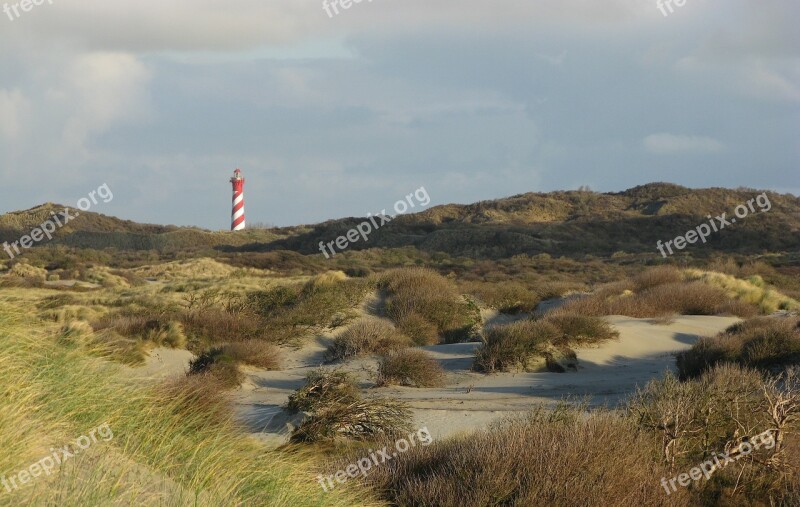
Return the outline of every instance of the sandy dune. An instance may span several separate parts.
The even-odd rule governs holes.
[[[526,373],[485,375],[469,371],[476,343],[429,346],[423,349],[440,362],[448,372],[447,384],[444,388],[427,389],[405,388],[373,388],[372,373],[376,368],[375,359],[359,359],[340,366],[355,373],[369,394],[397,397],[408,401],[414,410],[416,426],[427,426],[435,438],[485,426],[489,422],[508,414],[527,410],[534,402],[555,402],[567,396],[590,396],[592,405],[615,405],[640,385],[674,367],[674,354],[690,347],[701,336],[714,335],[740,319],[729,317],[699,316],[681,316],[669,325],[654,325],[651,320],[614,316],[606,318],[620,331],[620,338],[597,347],[576,349],[580,364],[577,372],[559,373]],[[332,335],[317,337],[313,344],[287,354],[286,370],[274,372],[250,370],[248,383],[235,393],[239,415],[252,431],[268,441],[281,442],[302,416],[289,417],[280,408],[294,390],[301,386],[307,373],[322,363],[323,352]]]

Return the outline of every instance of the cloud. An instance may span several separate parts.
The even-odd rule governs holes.
[[[97,0],[71,0],[48,5],[26,14],[0,32],[0,45],[10,38],[34,41],[36,45],[61,44],[87,49],[135,52],[180,51],[243,51],[266,46],[280,46],[315,39],[322,39],[345,35],[410,33],[422,29],[450,31],[457,30],[504,33],[511,27],[523,33],[534,27],[556,30],[562,25],[593,31],[619,31],[620,25],[636,29],[642,23],[659,21],[654,7],[627,0],[561,0],[557,2],[489,2],[485,0],[378,0],[356,4],[331,19],[323,10],[321,0],[239,0],[233,3],[214,0],[116,0],[112,2]]]
[[[648,135],[643,141],[644,147],[648,152],[661,155],[665,155],[691,153],[713,153],[722,151],[725,147],[721,142],[709,137],[697,136],[675,135],[667,133]]]
[[[23,118],[28,116],[30,108],[30,104],[28,100],[19,89],[10,90],[0,89],[0,140],[15,141],[19,139],[26,128]]]

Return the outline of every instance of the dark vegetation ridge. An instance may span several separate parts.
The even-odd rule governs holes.
[[[667,241],[708,220],[707,215],[732,214],[735,207],[763,192],[755,189],[691,189],[668,183],[651,183],[616,193],[599,193],[588,191],[558,191],[547,193],[526,193],[506,198],[463,205],[452,204],[437,206],[420,213],[400,217],[371,234],[369,241],[351,244],[350,249],[414,247],[422,251],[477,258],[499,259],[521,254],[534,255],[543,254],[574,257],[588,255],[608,256],[620,251],[631,253],[653,252],[657,240]],[[252,230],[235,234],[192,228],[140,224],[85,211],[79,220],[75,220],[58,232],[55,242],[72,247],[89,249],[152,250],[161,253],[179,251],[231,253],[291,251],[306,255],[319,253],[319,242],[334,240],[365,219],[345,218],[307,226]],[[764,213],[757,211],[734,225],[710,236],[700,255],[716,251],[747,253],[797,251],[800,246],[800,198],[790,195],[767,192],[773,209]],[[51,210],[64,208],[51,203],[28,210],[0,215],[0,242],[16,240],[48,217]]]

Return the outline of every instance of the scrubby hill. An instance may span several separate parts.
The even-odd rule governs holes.
[[[588,254],[606,256],[622,250],[629,253],[654,252],[657,240],[667,241],[708,221],[707,215],[716,216],[725,213],[732,218],[735,207],[764,192],[756,189],[692,189],[664,183],[654,183],[633,188],[620,193],[599,193],[584,191],[530,193],[467,205],[451,205],[438,206],[417,214],[400,217],[371,235],[368,242],[353,243],[352,249],[413,246],[425,251],[481,258],[505,258],[520,254],[541,254],[580,256]],[[800,245],[800,198],[768,192],[769,212],[761,212],[759,206],[746,218],[711,236],[700,254],[721,251],[750,253],[796,251]],[[318,252],[319,241],[331,241],[360,223],[363,219],[349,218],[320,224],[308,231],[269,243],[253,244],[235,249],[241,251],[293,250],[308,254]]]
[[[209,248],[219,245],[241,245],[255,241],[272,241],[280,236],[265,230],[254,230],[234,235],[210,231],[193,227],[179,227],[172,225],[143,224],[89,211],[80,211],[69,206],[71,215],[79,214],[57,229],[53,243],[79,248],[97,249],[114,248],[121,250],[175,250]],[[0,242],[15,241],[55,215],[59,222],[64,222],[63,213],[66,206],[53,203],[47,203],[27,210],[12,212],[0,216]]]
[[[599,193],[588,191],[561,191],[546,193],[530,193],[467,205],[452,204],[437,206],[417,214],[401,216],[371,234],[368,242],[352,243],[350,249],[415,247],[423,251],[480,258],[505,258],[520,254],[536,255],[542,253],[561,256],[608,255],[621,251],[629,253],[655,252],[655,242],[672,239],[724,212],[731,218],[735,207],[764,192],[756,189],[691,189],[668,183],[651,183],[616,193]],[[58,233],[57,242],[78,248],[163,251],[200,250],[231,252],[264,252],[286,250],[307,254],[319,254],[319,241],[332,242],[365,219],[345,218],[307,226],[248,231],[236,234],[170,226],[145,225],[87,212]],[[769,211],[762,213],[758,205],[746,218],[710,236],[706,245],[688,249],[703,257],[715,251],[754,253],[797,251],[800,247],[800,197],[767,192]],[[17,239],[46,218],[51,210],[64,208],[49,204],[28,210],[0,215],[0,241]]]

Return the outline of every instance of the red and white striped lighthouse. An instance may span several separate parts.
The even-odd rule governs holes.
[[[230,179],[233,189],[233,201],[231,230],[236,231],[245,230],[245,223],[244,204],[243,189],[245,180],[241,175],[241,171],[237,168],[234,172],[234,176]]]

